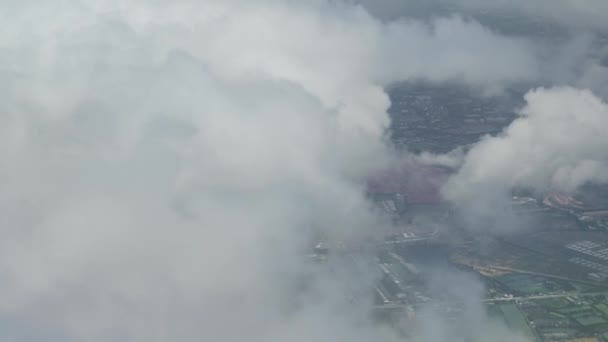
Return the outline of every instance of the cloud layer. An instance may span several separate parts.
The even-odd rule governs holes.
[[[587,182],[607,182],[608,152],[605,148],[608,143],[606,128],[608,124],[608,105],[589,91],[570,88],[559,88],[545,89],[541,88],[530,92],[525,96],[527,104],[520,112],[520,117],[512,123],[498,136],[484,138],[469,151],[459,172],[446,187],[446,195],[451,199],[467,198],[479,192],[484,192],[479,189],[491,184],[507,189],[518,187],[532,188],[542,191],[552,189],[564,191],[572,191]]]
[[[540,0],[532,2],[523,0],[433,0],[424,1],[412,0],[355,0],[355,2],[362,4],[373,13],[383,18],[396,18],[400,16],[416,16],[437,13],[443,14],[453,12],[462,12],[470,14],[477,14],[490,13],[502,16],[510,16],[514,18],[520,16],[529,16],[578,29],[589,29],[605,31],[608,27],[605,19],[608,14],[608,6],[604,0]]]
[[[391,157],[384,138],[389,101],[382,88],[388,83],[404,79],[423,78],[439,81],[458,79],[472,84],[498,86],[535,77],[535,58],[524,41],[500,36],[471,21],[450,17],[429,22],[403,21],[385,24],[370,16],[362,7],[331,1],[171,1],[63,1],[4,1],[0,17],[7,30],[0,32],[0,210],[2,237],[0,244],[0,314],[8,326],[5,336],[18,340],[153,341],[213,340],[230,341],[363,341],[396,339],[394,332],[374,326],[367,316],[367,295],[354,302],[343,291],[346,286],[356,293],[365,293],[376,275],[336,266],[314,271],[303,256],[316,236],[356,245],[376,236],[383,222],[371,212],[362,192],[365,175]]]
[[[530,91],[525,97],[527,104],[520,112],[520,116],[498,135],[484,137],[465,154],[456,173],[449,178],[442,190],[444,197],[460,209],[467,224],[476,229],[511,231],[525,227],[526,223],[516,216],[512,210],[509,197],[513,189],[528,189],[540,194],[550,191],[572,192],[586,183],[608,183],[608,160],[607,145],[608,105],[590,91],[566,87],[546,89],[542,88]]]

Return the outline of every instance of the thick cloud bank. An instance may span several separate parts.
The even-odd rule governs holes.
[[[540,191],[552,190],[571,191],[588,182],[608,182],[608,105],[589,91],[563,87],[564,88],[540,89],[530,91],[526,96],[527,105],[520,111],[520,116],[498,136],[485,137],[468,152],[458,173],[452,177],[444,189],[446,197],[455,201],[470,201],[483,194],[506,191],[515,187],[531,188]]]
[[[515,62],[503,63],[501,56],[509,57],[518,56],[517,49],[511,54],[504,55],[498,40],[472,39],[472,45],[452,40],[466,50],[475,49],[474,44],[486,46],[497,50],[489,55],[485,62],[478,60],[481,75],[488,72],[493,75],[492,68],[504,69],[504,72],[513,72],[524,71],[528,77],[520,80],[531,81],[538,86],[560,86],[567,85],[590,89],[603,98],[608,98],[608,52],[606,48],[606,36],[608,32],[608,2],[601,0],[539,0],[533,1],[517,0],[353,0],[368,9],[373,15],[384,20],[391,21],[407,18],[433,18],[457,13],[465,18],[475,18],[488,27],[509,36],[516,41],[529,41],[528,54],[535,50],[542,63],[526,63],[528,68],[511,69]],[[487,84],[491,84],[495,77],[489,75]],[[521,63],[525,59],[517,58]]]
[[[243,341],[392,341],[394,333],[373,326],[367,317],[368,291],[374,274],[339,269],[312,272],[304,257],[315,235],[356,245],[375,235],[382,225],[368,209],[360,184],[369,171],[388,157],[384,139],[389,101],[382,88],[386,83],[403,78],[459,79],[476,84],[518,81],[533,73],[535,60],[522,41],[498,36],[477,24],[454,17],[429,23],[410,21],[382,24],[358,7],[331,1],[104,1],[63,1],[6,1],[1,5],[0,18],[5,29],[0,32],[0,232],[0,319],[5,337],[21,341]],[[487,60],[495,54],[500,61],[500,68],[490,68]],[[361,294],[356,300],[344,295],[346,286]]]
[[[539,0],[535,1],[515,0],[493,0],[489,1],[477,0],[459,0],[455,3],[469,9],[478,9],[504,11],[506,10],[525,13],[535,16],[539,16],[545,19],[568,25],[578,29],[598,29],[604,31],[608,30],[608,24],[606,21],[608,14],[608,3],[602,0]]]
[[[1,154],[2,185],[1,208],[3,220],[0,264],[1,312],[6,317],[24,317],[32,330],[46,336],[46,328],[67,339],[92,341],[277,340],[326,340],[335,333],[343,341],[370,333],[363,324],[357,333],[352,315],[342,318],[344,296],[337,295],[339,285],[329,282],[305,293],[312,298],[298,298],[299,278],[306,274],[305,254],[314,230],[356,241],[374,223],[356,183],[383,153],[382,133],[387,120],[384,112],[388,102],[381,87],[368,82],[370,59],[364,36],[354,25],[363,14],[352,11],[323,18],[314,7],[275,5],[250,6],[244,3],[216,1],[199,6],[186,3],[155,7],[141,2],[123,7],[65,4],[19,5],[4,21],[20,35],[5,32],[2,41],[3,72]],[[334,325],[326,321],[336,309]]]
[[[433,13],[439,10],[443,13],[455,12],[480,13],[491,13],[511,16],[516,15],[528,15],[578,29],[589,29],[606,31],[608,27],[606,20],[608,13],[608,3],[602,0],[538,0],[534,1],[518,0],[429,0],[425,1],[413,0],[352,0],[363,5],[373,13],[384,18],[395,18],[401,16],[410,16]]]
[[[506,84],[516,82],[529,82],[538,79],[538,58],[532,45],[524,39],[505,37],[496,34],[487,28],[472,20],[466,20],[458,16],[445,18],[437,18],[428,22],[413,20],[399,20],[385,24],[381,41],[386,45],[379,49],[383,54],[381,73],[383,80],[394,81],[416,79],[425,79],[438,82],[449,80],[454,80],[487,88],[500,87]]]

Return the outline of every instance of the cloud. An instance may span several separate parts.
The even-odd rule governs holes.
[[[432,295],[449,298],[452,307],[446,312],[445,308],[437,308],[430,305],[417,313],[423,318],[416,322],[416,330],[420,336],[413,341],[449,341],[455,338],[459,341],[473,341],[524,342],[530,340],[520,333],[509,330],[488,317],[485,306],[477,299],[483,296],[485,290],[480,281],[470,274],[447,269],[440,267],[430,267],[430,288]],[[476,329],[470,329],[473,325]]]
[[[425,79],[438,82],[454,80],[477,86],[496,87],[519,82],[531,82],[538,79],[539,66],[535,49],[524,39],[501,36],[475,21],[456,16],[432,19],[428,22],[408,19],[402,19],[386,24],[385,45],[385,61],[382,65],[389,66],[384,68],[385,79],[392,81],[418,79]]]
[[[546,89],[540,88],[529,92],[525,97],[527,104],[520,112],[520,116],[498,135],[484,137],[469,150],[460,169],[448,182],[444,189],[445,196],[452,201],[480,203],[478,196],[501,196],[511,189],[516,187],[533,189],[539,192],[554,190],[571,192],[587,182],[608,182],[608,154],[605,147],[608,143],[606,129],[608,122],[608,105],[589,91],[566,87]],[[484,207],[482,211],[492,212],[491,208]]]
[[[498,11],[509,11],[523,13],[533,16],[537,16],[549,21],[553,21],[557,23],[579,29],[591,29],[604,31],[608,29],[608,25],[605,20],[608,15],[608,5],[605,1],[599,0],[586,0],[582,1],[572,0],[564,0],[552,1],[546,0],[533,2],[529,2],[522,0],[511,1],[503,0],[485,1],[477,0],[462,0],[458,3],[465,8],[474,9],[484,9]]]
[[[503,71],[506,75],[510,72],[522,73],[510,81],[519,81],[528,86],[562,86],[566,85],[590,89],[603,98],[608,97],[608,86],[606,82],[607,67],[606,62],[608,56],[605,47],[606,34],[608,30],[608,4],[601,0],[578,1],[574,0],[544,1],[461,0],[455,1],[433,0],[428,1],[406,0],[358,0],[357,2],[366,8],[376,17],[389,23],[401,20],[424,20],[432,22],[438,17],[444,17],[454,14],[469,19],[470,23],[480,22],[482,30],[492,33],[484,37],[473,38],[475,34],[455,35],[459,37],[471,37],[470,41],[452,40],[466,51],[476,51],[475,56],[485,56],[484,49],[479,46],[488,47],[487,57],[470,61],[479,65],[479,75],[490,74],[486,87],[496,81],[493,76]],[[501,47],[505,43],[517,45],[527,45],[522,55],[517,48],[508,49],[514,53],[502,51]],[[450,28],[447,32],[458,32]],[[468,77],[477,74],[473,72]]]
[[[531,2],[523,0],[448,0],[430,0],[426,1],[410,0],[355,0],[365,6],[372,14],[385,19],[393,19],[403,16],[424,16],[456,12],[479,15],[491,13],[520,19],[525,16],[532,17],[577,29],[588,29],[604,31],[608,28],[605,18],[608,14],[608,6],[604,0],[585,0],[581,1],[575,0],[542,0]]]
[[[39,340],[38,336],[57,336],[55,340],[120,341],[218,340],[225,341],[343,341],[396,340],[393,331],[377,327],[365,316],[370,304],[365,295],[353,304],[344,294],[345,286],[364,294],[376,276],[372,272],[352,273],[345,264],[315,271],[303,258],[317,234],[353,245],[372,239],[383,227],[363,197],[363,182],[368,173],[391,158],[384,136],[389,100],[382,87],[400,79],[423,78],[440,81],[456,78],[478,85],[496,85],[528,78],[535,64],[523,41],[499,36],[474,22],[452,17],[429,22],[403,21],[384,25],[360,7],[336,2],[246,1],[65,1],[54,2],[9,1],[0,15],[6,29],[0,35],[0,218],[0,316],[21,322],[5,333],[19,340]]]

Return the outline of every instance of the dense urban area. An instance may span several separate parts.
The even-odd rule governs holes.
[[[394,231],[387,234],[377,249],[377,271],[380,276],[373,295],[376,314],[380,320],[402,330],[405,335],[415,333],[416,321],[421,315],[435,314],[456,325],[466,306],[457,294],[445,289],[435,289],[432,279],[445,272],[462,273],[480,280],[485,285],[482,303],[488,315],[534,341],[608,341],[608,188],[596,185],[584,187],[574,195],[551,193],[538,195],[514,191],[511,202],[513,216],[508,224],[527,226],[522,230],[510,229],[503,234],[495,230],[472,231],[465,228],[466,224],[441,198],[439,187],[452,171],[446,167],[415,165],[410,163],[399,169],[381,173],[368,182],[368,195],[380,210],[393,220]],[[494,96],[480,96],[461,86],[419,82],[398,85],[391,90],[392,139],[397,146],[415,151],[431,151],[442,153],[476,142],[485,134],[496,135],[517,116],[513,110],[521,105],[521,95],[514,91]],[[358,254],[320,243],[315,248],[315,261],[325,261],[334,254],[345,254],[357,265]]]

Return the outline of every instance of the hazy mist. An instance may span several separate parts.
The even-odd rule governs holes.
[[[0,341],[400,341],[406,338],[370,319],[371,298],[359,294],[354,302],[348,293],[367,293],[377,276],[374,272],[313,265],[304,257],[319,234],[355,247],[373,242],[388,224],[364,197],[365,183],[369,173],[401,159],[387,137],[389,99],[384,88],[398,81],[460,82],[485,93],[496,93],[515,83],[548,87],[530,90],[520,116],[499,136],[487,137],[461,154],[416,156],[430,163],[439,161],[457,169],[444,188],[446,199],[474,204],[491,192],[505,197],[512,186],[569,191],[586,182],[607,182],[608,106],[601,99],[607,95],[606,49],[595,48],[593,31],[606,28],[607,7],[601,2],[547,1],[537,7],[526,2],[457,1],[463,6],[431,16],[407,16],[407,5],[389,19],[380,15],[396,3],[311,0],[98,1],[94,0],[5,1],[0,6],[0,103]],[[517,341],[523,338],[488,318],[480,304],[481,284],[459,275],[439,274],[437,284],[452,283],[451,290],[468,305],[463,332],[453,333],[432,312],[418,323],[411,341]],[[565,24],[584,31],[554,45],[539,46],[534,39],[486,26],[469,13],[471,8],[487,8],[558,18],[575,13]],[[581,53],[545,61],[544,54],[580,41]],[[550,76],[556,65],[564,75]]]

